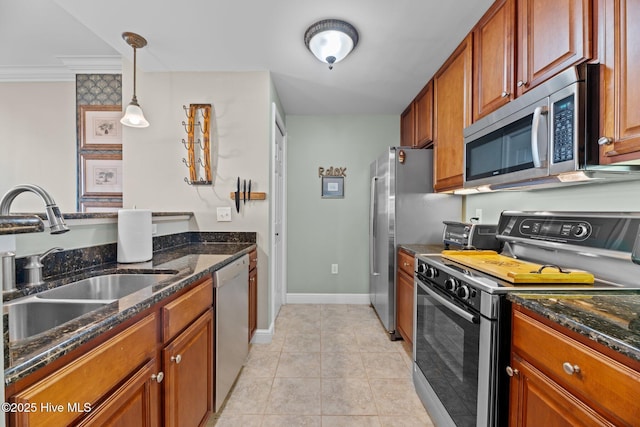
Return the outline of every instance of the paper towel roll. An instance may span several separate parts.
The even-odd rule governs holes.
[[[143,262],[151,260],[153,256],[152,233],[152,216],[150,210],[126,209],[122,209],[118,211],[118,229],[117,252],[117,261],[120,263],[130,263]]]

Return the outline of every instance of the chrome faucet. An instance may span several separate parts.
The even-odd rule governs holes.
[[[45,207],[47,218],[49,222],[51,234],[60,234],[69,231],[69,230],[60,211],[53,198],[41,187],[31,184],[25,184],[21,185],[18,185],[9,190],[2,198],[0,201],[0,215],[9,215],[10,206],[17,195],[24,192],[31,192],[38,195],[45,203]]]

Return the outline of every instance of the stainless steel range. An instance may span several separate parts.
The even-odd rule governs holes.
[[[505,296],[508,292],[567,291],[583,292],[628,289],[640,289],[640,266],[632,262],[631,252],[640,245],[640,213],[521,212],[507,210],[501,214],[496,236],[503,246],[501,253],[487,251],[447,252],[417,256],[415,265],[414,358],[413,380],[418,394],[437,426],[507,426],[508,404],[508,377],[504,369],[508,364],[510,341],[510,308]],[[525,270],[523,274],[516,274],[517,268]]]

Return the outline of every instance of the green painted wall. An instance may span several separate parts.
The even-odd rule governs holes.
[[[286,122],[288,136],[287,143],[287,250],[288,254],[287,269],[288,293],[368,294],[368,235],[369,165],[387,146],[399,145],[399,115],[287,116]],[[318,176],[318,167],[346,167],[343,199],[321,199],[321,180]],[[331,264],[338,264],[338,275],[331,274]]]

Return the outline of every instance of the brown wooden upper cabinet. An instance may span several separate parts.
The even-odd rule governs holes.
[[[472,44],[473,34],[470,33],[463,41],[436,74],[434,78],[434,191],[448,191],[461,188],[463,183],[464,154],[463,129],[471,123],[472,50]]]
[[[603,81],[604,87],[601,109],[602,127],[600,160],[603,164],[640,159],[640,80],[637,76],[640,68],[640,53],[638,49],[640,37],[640,2],[621,0],[600,0],[598,9],[601,56],[604,74]]]
[[[591,0],[497,0],[481,19],[474,29],[474,96],[473,117],[475,121],[565,69],[591,58],[592,50],[592,15]]]
[[[430,80],[401,115],[401,145],[416,148],[423,148],[429,146],[433,141],[433,84]]]
[[[401,139],[400,144],[401,146],[414,147],[416,139],[415,138],[415,109],[414,102],[412,102],[406,108],[401,115]]]

